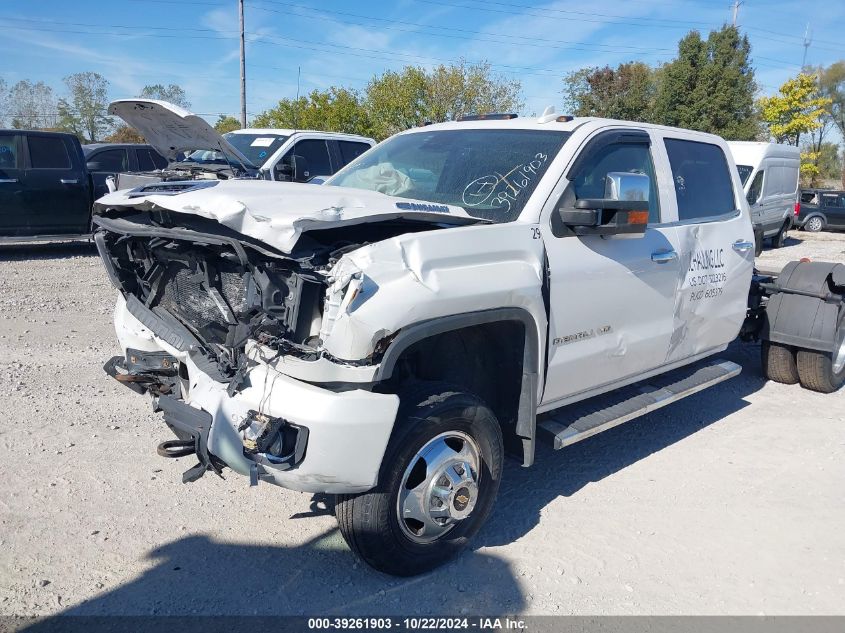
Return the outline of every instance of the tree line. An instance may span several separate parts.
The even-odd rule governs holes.
[[[654,67],[638,61],[623,63],[615,67],[587,67],[568,74],[564,79],[564,102],[570,112],[577,116],[596,116],[654,123],[714,133],[730,140],[770,140],[802,147],[802,180],[811,186],[822,180],[845,179],[839,144],[830,142],[830,132],[836,127],[845,139],[845,61],[839,61],[826,68],[807,69],[784,83],[774,96],[757,98],[758,88],[751,62],[751,49],[748,39],[734,27],[727,25],[704,38],[695,30],[680,40],[676,57],[668,63]]]
[[[733,26],[726,25],[704,37],[697,31],[691,31],[679,41],[675,58],[655,67],[640,61],[629,61],[613,67],[585,67],[563,76],[562,97],[565,112],[579,116],[596,116],[653,123],[710,132],[731,140],[773,140],[802,147],[802,176],[807,185],[844,176],[839,144],[831,142],[831,134],[836,128],[845,139],[845,60],[824,68],[807,69],[784,83],[773,97],[759,97],[749,39]],[[381,140],[412,126],[455,119],[461,115],[488,112],[520,112],[524,107],[521,82],[495,73],[489,63],[460,62],[431,68],[412,66],[375,75],[362,90],[336,85],[295,98],[284,98],[249,121],[251,127],[317,129],[355,133]],[[0,78],[0,124],[12,127],[69,130],[85,141],[141,142],[138,133],[107,116],[109,82],[96,72],[82,72],[64,78],[64,94],[58,98],[50,86],[25,80],[8,87]],[[184,89],[175,84],[146,85],[138,96],[162,99],[190,108]],[[220,114],[215,126],[221,133],[240,128],[240,122],[232,116]]]
[[[86,71],[68,75],[63,80],[63,94],[59,97],[53,87],[41,81],[22,80],[10,85],[0,76],[0,127],[10,127],[14,129],[33,129],[71,132],[77,135],[82,142],[144,142],[137,132],[107,114],[111,83],[97,72]],[[183,89],[175,84],[146,85],[137,97],[160,99],[188,108],[190,104]]]

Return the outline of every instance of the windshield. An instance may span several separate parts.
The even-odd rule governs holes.
[[[288,137],[284,135],[269,133],[230,133],[222,135],[226,140],[237,149],[249,160],[252,165],[260,167],[271,155],[275,153]],[[214,164],[227,165],[226,159],[221,152],[210,150],[197,150],[186,156],[185,161],[203,164]],[[235,157],[229,157],[232,162],[237,163]]]
[[[325,184],[377,191],[388,195],[462,207],[470,215],[498,222],[509,222],[517,218],[548,167],[569,136],[569,132],[547,130],[481,129],[424,131],[394,136],[363,155],[342,170]]]
[[[753,167],[748,165],[737,165],[737,170],[739,174],[743,187],[747,182],[749,177],[753,171]]]

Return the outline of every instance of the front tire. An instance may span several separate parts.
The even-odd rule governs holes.
[[[781,248],[784,246],[789,226],[789,222],[786,220],[778,232],[772,239],[772,246],[775,248]]]
[[[383,457],[378,487],[366,493],[338,496],[335,509],[341,533],[352,550],[375,569],[392,575],[409,576],[429,571],[455,556],[479,530],[491,512],[498,491],[503,465],[503,444],[500,425],[492,412],[478,397],[442,383],[421,383],[400,395],[401,402],[394,432]]]

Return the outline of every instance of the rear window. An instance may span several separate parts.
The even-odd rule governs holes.
[[[32,168],[52,169],[67,169],[71,167],[71,162],[65,144],[64,139],[55,137],[39,136],[27,136],[30,158],[30,163]]]
[[[13,169],[17,167],[17,155],[16,136],[12,135],[4,135],[0,137],[0,170],[5,169]]]
[[[666,139],[665,144],[669,158],[678,206],[678,217],[681,221],[725,215],[736,210],[731,177],[727,161],[723,151],[719,146],[702,142],[673,139]]]

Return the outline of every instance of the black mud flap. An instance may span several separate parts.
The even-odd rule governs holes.
[[[181,401],[169,396],[159,396],[154,401],[154,410],[159,410],[163,412],[165,421],[181,441],[177,443],[171,442],[164,442],[159,445],[159,453],[168,457],[180,457],[193,452],[199,460],[195,466],[183,473],[183,484],[195,481],[204,475],[206,471],[211,470],[222,478],[222,469],[225,465],[222,461],[209,453],[207,444],[208,436],[213,420],[212,416],[208,413],[190,406]],[[186,450],[192,447],[192,451]]]
[[[814,262],[789,262],[773,284],[761,284],[770,296],[766,309],[764,323],[760,335],[761,339],[799,348],[824,352],[832,352],[835,344],[837,329],[842,326],[845,315],[845,304],[842,299],[845,294],[845,265],[836,263]]]

